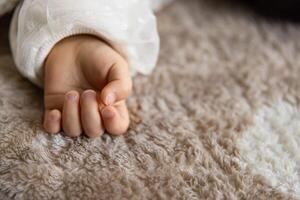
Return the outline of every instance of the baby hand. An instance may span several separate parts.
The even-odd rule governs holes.
[[[47,132],[54,134],[63,129],[66,135],[73,137],[77,137],[84,132],[88,137],[97,137],[103,134],[105,130],[111,134],[118,135],[125,133],[129,125],[129,115],[125,101],[132,91],[132,82],[128,65],[125,59],[106,43],[98,38],[86,35],[80,35],[67,38],[58,43],[50,53],[46,61],[44,71],[45,84],[44,95],[45,108],[44,121],[44,127]]]

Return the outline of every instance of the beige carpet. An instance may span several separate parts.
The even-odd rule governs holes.
[[[135,93],[128,101],[132,116],[131,128],[126,135],[121,137],[112,137],[107,135],[95,140],[80,138],[75,140],[59,135],[51,136],[44,133],[41,127],[42,105],[42,92],[23,78],[12,68],[13,63],[5,42],[4,31],[5,22],[1,22],[0,95],[0,199],[180,199],[300,199],[300,113],[299,109],[300,97],[300,55],[300,29],[299,25],[267,21],[237,7],[221,2],[208,3],[203,0],[186,0],[176,2],[158,15],[162,44],[160,61],[155,71],[150,77],[135,77]]]

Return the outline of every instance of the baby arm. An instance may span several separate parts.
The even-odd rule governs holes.
[[[56,133],[63,129],[68,136],[78,136],[83,132],[92,137],[98,137],[105,130],[112,134],[118,135],[126,132],[129,124],[129,119],[125,101],[131,91],[131,74],[138,72],[149,75],[155,65],[158,53],[159,43],[156,27],[156,21],[149,4],[145,1],[128,0],[124,1],[114,0],[90,0],[74,2],[74,0],[25,0],[16,11],[11,27],[11,32],[10,36],[14,59],[18,68],[23,75],[40,86],[44,87],[45,110],[44,125],[46,131],[50,133]]]

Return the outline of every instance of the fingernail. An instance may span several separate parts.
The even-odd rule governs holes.
[[[92,91],[85,91],[87,92],[83,92],[85,93],[83,94],[85,99],[94,99],[96,95],[96,93]]]
[[[105,118],[110,118],[114,117],[115,113],[114,115],[114,111],[113,113],[112,111],[108,109],[104,109],[102,112],[102,116]]]
[[[79,97],[75,94],[71,93],[66,95],[67,100],[74,101],[76,101],[78,98]]]
[[[48,116],[49,118],[48,119],[53,122],[54,122],[58,120],[58,118],[54,111],[51,111]]]
[[[115,103],[116,99],[116,95],[113,93],[111,93],[107,95],[106,99],[106,103],[107,105],[111,105]]]

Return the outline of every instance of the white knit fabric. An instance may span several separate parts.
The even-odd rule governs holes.
[[[14,15],[10,33],[11,47],[16,64],[21,73],[33,82],[41,86],[43,85],[42,67],[46,57],[57,42],[69,36],[79,34],[91,34],[105,39],[118,51],[127,59],[131,67],[133,74],[137,73],[149,74],[155,66],[159,51],[159,39],[156,24],[156,19],[153,13],[153,9],[157,9],[166,4],[170,0],[154,0],[150,2],[143,0],[126,0],[122,1],[116,0],[87,0],[83,1],[75,0],[25,0],[19,6]]]
[[[154,11],[158,11],[159,10],[163,7],[167,5],[173,1],[174,0],[149,0],[152,8]]]

